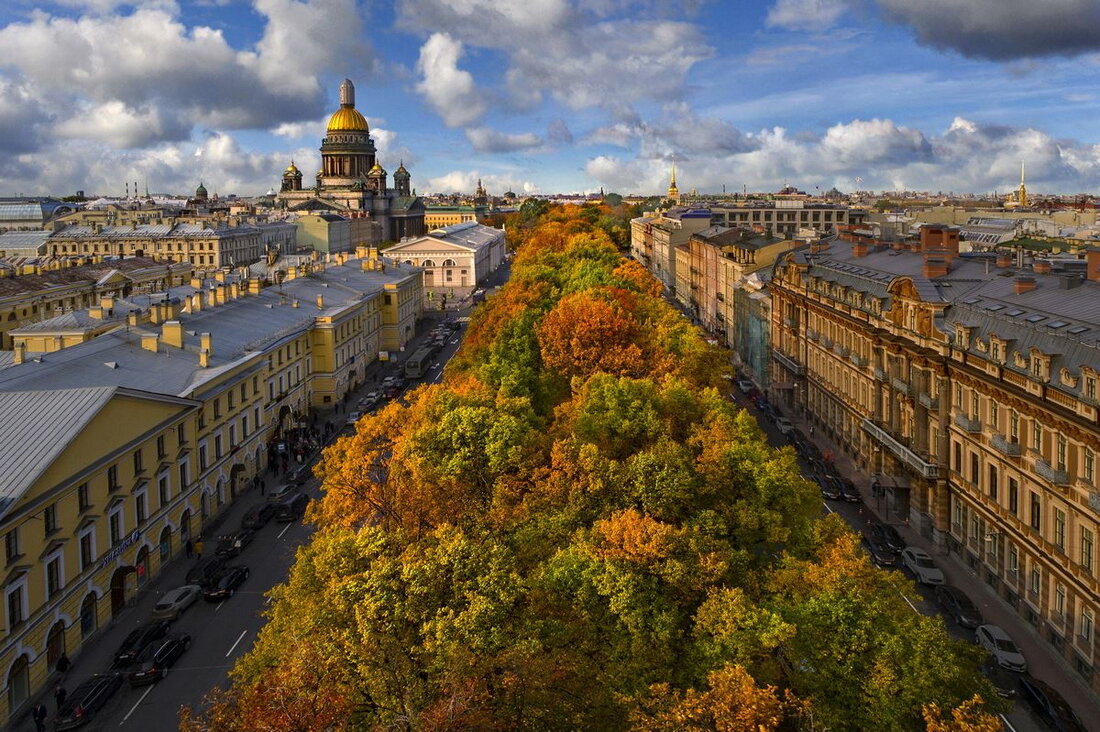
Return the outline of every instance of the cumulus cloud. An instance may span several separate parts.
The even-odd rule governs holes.
[[[547,133],[547,141],[553,144],[562,145],[572,144],[574,140],[574,136],[564,120],[560,119],[554,119],[549,123]]]
[[[505,133],[488,127],[466,128],[465,133],[468,140],[476,151],[482,153],[505,153],[536,148],[542,145],[542,139],[534,133]]]
[[[588,160],[585,171],[598,184],[624,192],[658,193],[667,183],[668,156],[676,156],[680,188],[696,187],[703,191],[734,190],[776,190],[789,182],[805,189],[837,187],[844,191],[856,188],[855,177],[863,178],[862,189],[891,189],[988,191],[1012,188],[1018,180],[1020,161],[1026,161],[1031,188],[1041,191],[1045,183],[1056,190],[1089,189],[1100,171],[1100,147],[1075,141],[1061,140],[1034,128],[985,125],[958,117],[940,134],[929,134],[882,119],[858,120],[832,126],[822,134],[791,134],[781,126],[746,134],[743,149],[725,154],[689,155],[682,150],[656,151],[639,142],[637,157],[599,155]]]
[[[821,31],[832,28],[847,8],[850,0],[779,0],[770,8],[765,21],[767,26],[798,31]]]
[[[428,179],[424,188],[429,191],[442,194],[459,193],[473,193],[477,185],[477,181],[481,180],[487,191],[492,195],[500,195],[509,190],[517,192],[534,193],[539,192],[539,187],[531,181],[507,174],[483,174],[475,169],[471,171],[452,171],[443,175]]]
[[[924,0],[918,3],[907,0],[875,0],[887,17],[910,26],[921,43],[940,49],[956,51],[967,56],[997,60],[1050,56],[1072,56],[1100,50],[1100,4],[1093,0],[1045,0],[1039,3],[1032,0]]]
[[[477,90],[472,75],[467,71],[457,68],[463,51],[463,44],[446,33],[433,33],[421,47],[416,69],[422,78],[416,88],[439,115],[445,124],[451,127],[465,126],[479,120],[485,113],[487,106],[484,96]]]
[[[0,153],[14,154],[37,149],[43,137],[43,125],[49,121],[49,115],[45,107],[27,84],[13,81],[0,76]]]
[[[133,109],[117,99],[79,110],[76,115],[60,123],[54,130],[62,137],[96,140],[107,143],[117,149],[140,147],[165,139],[177,140],[187,138],[192,126],[181,113],[149,106]]]

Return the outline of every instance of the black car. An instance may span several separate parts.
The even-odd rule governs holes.
[[[951,618],[962,627],[974,629],[985,623],[982,614],[970,599],[958,588],[948,585],[939,585],[935,592],[937,602],[947,616]]]
[[[880,567],[894,568],[898,566],[898,557],[882,540],[874,536],[868,535],[863,535],[861,542],[862,546],[869,554],[874,564]]]
[[[873,524],[870,529],[871,535],[881,539],[893,552],[900,553],[907,545],[894,527],[886,524]]]
[[[278,506],[275,518],[277,522],[290,522],[300,518],[304,515],[310,499],[305,494],[299,493],[294,493],[289,496]]]
[[[225,566],[225,559],[217,556],[213,556],[198,562],[189,570],[186,576],[186,582],[189,584],[197,584],[206,588],[216,582],[224,570]]]
[[[209,602],[219,602],[233,596],[237,588],[247,579],[250,573],[248,568],[243,566],[232,566],[227,568],[217,582],[204,593],[205,600]]]
[[[1018,675],[1008,671],[991,659],[984,664],[981,668],[981,672],[990,682],[999,696],[1010,699],[1015,697],[1017,693],[1019,676]]]
[[[55,723],[55,730],[67,730],[79,727],[90,722],[98,711],[106,704],[123,683],[122,675],[115,673],[94,675],[67,694],[65,702],[58,711]]]
[[[242,519],[241,526],[244,529],[258,530],[264,526],[274,517],[277,506],[267,501],[254,505],[248,510]]]
[[[1085,727],[1068,704],[1059,693],[1045,683],[1031,677],[1023,676],[1019,682],[1021,696],[1028,701],[1041,718],[1056,732],[1084,732]]]
[[[220,557],[229,558],[236,556],[251,542],[254,536],[254,531],[247,529],[242,529],[236,533],[220,537],[215,552],[216,556]]]
[[[823,497],[832,500],[841,500],[843,497],[842,484],[840,480],[834,476],[824,475],[820,475],[817,479]]]
[[[170,626],[170,622],[165,620],[155,620],[140,625],[128,634],[114,656],[115,668],[122,668],[133,663],[144,649],[150,644],[165,636]]]
[[[186,634],[174,634],[147,646],[137,660],[135,669],[129,673],[129,682],[131,686],[137,686],[158,681],[166,676],[168,670],[191,645],[191,637]]]
[[[842,478],[837,479],[840,484],[841,498],[847,502],[857,503],[862,501],[862,495],[858,488],[849,480]]]

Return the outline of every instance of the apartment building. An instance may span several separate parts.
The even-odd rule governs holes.
[[[802,229],[812,229],[822,234],[827,233],[838,225],[861,225],[868,215],[868,211],[839,204],[813,202],[796,199],[777,199],[773,200],[751,200],[736,204],[712,205],[711,210],[713,224],[727,227],[759,228],[768,234],[784,237],[793,237]]]
[[[957,228],[926,224],[917,240],[885,244],[850,232],[779,257],[771,281],[772,398],[784,408],[799,411],[828,433],[887,490],[883,500],[891,517],[904,520],[964,558],[975,573],[1034,626],[1094,690],[1100,688],[1096,665],[1095,619],[1100,606],[1096,559],[1100,506],[1095,457],[1100,449],[1100,250],[1089,251],[1087,278],[1054,275],[1046,261],[1021,264],[1011,254],[959,254]]]
[[[676,247],[687,243],[691,236],[710,227],[711,211],[704,208],[685,208],[679,207],[633,219],[631,223],[632,236],[631,245],[632,256],[647,267],[669,291],[675,293],[677,288],[677,270]]]
[[[149,303],[140,296],[125,299],[126,322],[81,342],[34,354],[22,343],[0,375],[0,535],[4,536],[6,569],[0,655],[7,692],[0,701],[0,724],[4,724],[47,684],[60,653],[74,654],[127,606],[137,593],[267,465],[270,450],[293,433],[312,408],[330,406],[358,384],[386,341],[385,330],[402,329],[419,317],[423,298],[420,269],[386,265],[379,258],[339,256],[335,260],[288,265],[280,277],[264,281],[244,270],[187,282]]]
[[[245,224],[230,225],[227,221],[218,219],[181,222],[159,219],[153,223],[124,225],[102,225],[95,222],[83,225],[71,225],[54,232],[48,239],[47,254],[56,257],[91,255],[127,257],[150,257],[160,261],[182,262],[187,261],[196,266],[212,268],[241,266],[258,260],[264,255],[260,228]]]

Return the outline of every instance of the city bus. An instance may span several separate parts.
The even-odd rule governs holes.
[[[432,357],[432,350],[428,347],[421,347],[414,352],[405,363],[405,376],[409,379],[418,379],[425,375],[431,363]]]

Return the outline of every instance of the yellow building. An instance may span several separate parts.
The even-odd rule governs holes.
[[[483,216],[479,216],[477,209],[473,206],[426,206],[424,216],[425,227],[428,231],[466,222],[479,222]]]
[[[1019,270],[1011,257],[959,257],[957,231],[948,227],[923,226],[921,242],[886,245],[863,238],[816,245],[780,257],[772,283],[773,402],[816,423],[885,487],[884,508],[961,558],[977,580],[987,584],[1096,690],[1096,616],[1100,609],[1096,551],[1100,519],[1100,488],[1095,465],[1100,444],[1100,347],[1100,321],[1094,304],[1100,297],[1100,250],[1089,253],[1089,279],[1054,276],[1043,260]]]
[[[95,222],[85,225],[71,225],[54,232],[48,239],[47,255],[58,257],[85,255],[94,256],[147,257],[166,262],[190,262],[195,266],[211,268],[241,266],[259,260],[263,255],[261,231],[257,227],[219,219],[205,219],[194,222],[180,222],[158,219],[155,223],[107,226]]]
[[[58,654],[73,655],[134,598],[138,590],[233,500],[314,407],[330,407],[364,379],[366,366],[411,333],[422,310],[422,271],[370,256],[335,255],[330,261],[290,260],[280,267],[232,272],[178,286],[153,303],[139,297],[126,299],[127,321],[78,344],[52,350],[44,359],[19,351],[14,363],[0,370],[0,407],[5,417],[0,427],[0,529],[7,551],[3,634],[0,638],[0,668],[6,669],[7,694],[0,703],[0,725],[48,683]]]

